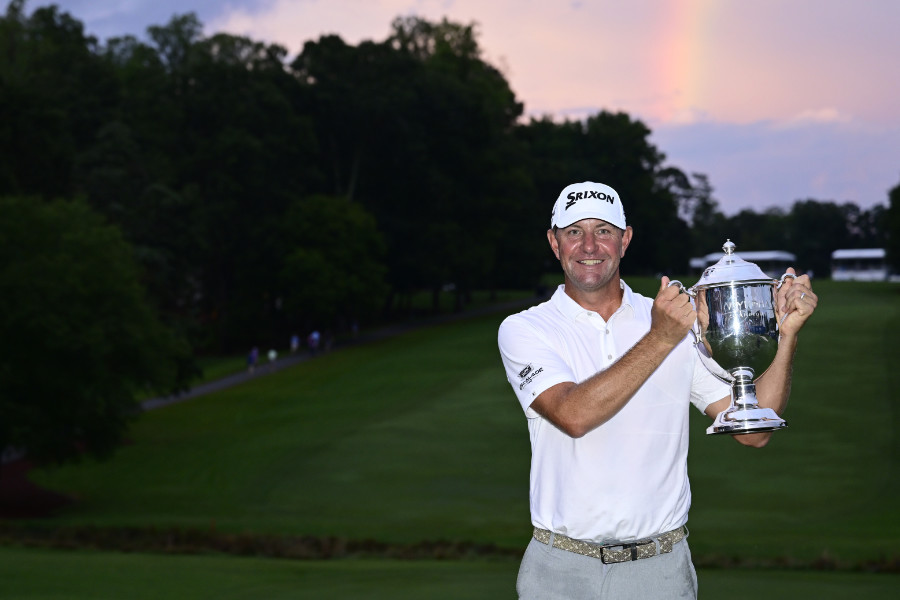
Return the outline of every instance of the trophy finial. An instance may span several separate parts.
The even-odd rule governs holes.
[[[728,238],[722,248],[726,254],[727,255],[731,255],[733,254],[736,247],[736,245],[729,239]]]

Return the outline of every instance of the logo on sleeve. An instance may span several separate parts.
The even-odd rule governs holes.
[[[543,372],[543,367],[540,367],[535,370],[531,364],[529,364],[519,372],[519,378],[523,380],[519,385],[519,389],[522,390],[527,386],[539,375]]]

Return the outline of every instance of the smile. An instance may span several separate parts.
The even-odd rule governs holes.
[[[590,259],[588,260],[584,260],[578,261],[579,263],[584,265],[591,266],[600,264],[605,261],[598,259]]]

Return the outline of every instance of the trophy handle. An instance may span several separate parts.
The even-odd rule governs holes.
[[[666,287],[670,287],[674,285],[679,287],[682,293],[686,293],[692,298],[696,296],[697,292],[693,288],[689,288],[685,287],[681,281],[677,280],[671,280]]]
[[[796,274],[788,273],[784,273],[780,278],[776,286],[776,289],[780,289],[780,288],[784,283],[787,278],[796,279],[797,275]]]
[[[790,273],[784,273],[780,278],[775,288],[777,291],[783,285],[787,278],[796,279],[797,275]],[[778,324],[780,328],[780,326],[788,316],[787,312],[781,319]]]
[[[686,293],[691,299],[691,303],[695,310],[694,299],[698,293],[694,289],[685,287],[683,283],[678,280],[672,280],[668,283],[667,287],[675,286],[679,287],[680,293]],[[701,339],[699,323],[695,319],[695,321],[690,330],[694,338],[694,345],[697,345],[701,343]]]

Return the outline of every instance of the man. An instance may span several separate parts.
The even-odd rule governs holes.
[[[526,414],[532,447],[530,505],[534,534],[523,557],[516,586],[521,599],[643,598],[696,598],[697,584],[688,546],[686,526],[691,495],[686,470],[689,402],[713,418],[730,404],[730,388],[703,366],[688,334],[697,317],[688,296],[663,277],[655,300],[636,294],[620,278],[619,266],[633,237],[618,193],[608,185],[586,182],[571,185],[562,190],[553,209],[548,241],[564,272],[564,283],[547,302],[507,318],[500,327],[498,341],[507,376]],[[782,413],[789,395],[791,367],[799,330],[814,310],[817,301],[806,275],[785,282],[776,297],[781,339],[774,362],[756,382],[759,404]],[[771,433],[734,435],[742,445],[765,446]]]

